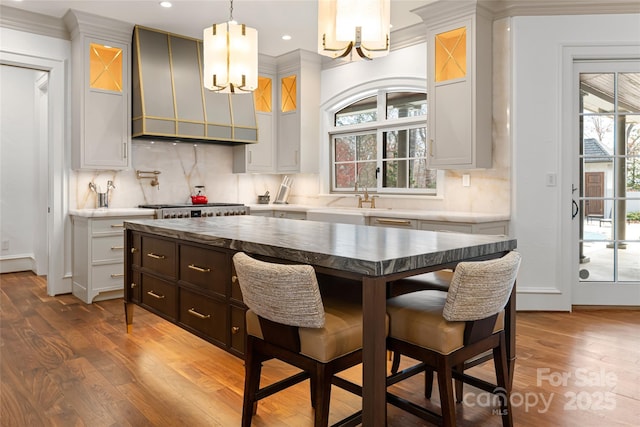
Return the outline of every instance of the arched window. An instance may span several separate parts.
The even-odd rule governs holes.
[[[331,193],[360,191],[364,188],[371,192],[397,194],[436,194],[437,171],[428,169],[427,164],[428,143],[426,122],[427,118],[427,93],[419,91],[395,90],[377,90],[374,94],[370,92],[341,108],[333,114],[333,125],[330,130],[331,152]]]

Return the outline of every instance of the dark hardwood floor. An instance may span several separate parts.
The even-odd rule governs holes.
[[[126,333],[122,299],[112,300],[87,305],[71,295],[47,297],[45,280],[30,273],[13,273],[0,275],[0,426],[239,426],[243,386],[243,361],[137,307],[135,311],[133,333]],[[640,311],[612,310],[582,310],[571,313],[521,312],[517,317],[517,363],[512,402],[516,426],[638,426],[640,422]],[[254,426],[311,426],[313,413],[309,403],[308,385],[303,383],[260,402]],[[465,385],[465,403],[457,407],[459,426],[501,426],[500,416],[493,415],[489,396]],[[361,399],[334,387],[331,405],[331,423],[348,415],[359,407]],[[422,403],[422,379],[421,375],[394,387],[395,392]],[[389,406],[388,426],[421,426],[429,424]],[[290,369],[282,364],[267,362],[264,371],[268,382]],[[491,363],[473,369],[476,374],[492,379]],[[356,381],[360,373],[355,367],[347,375]],[[434,391],[433,404],[438,405],[438,395]]]

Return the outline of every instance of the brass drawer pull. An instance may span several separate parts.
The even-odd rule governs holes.
[[[138,251],[138,249],[134,247],[132,247],[130,251],[132,254],[137,253]]]
[[[411,221],[409,220],[388,219],[376,219],[376,222],[382,224],[404,225],[411,225]]]
[[[202,314],[196,311],[195,308],[190,308],[188,311],[188,313],[192,315],[201,319],[207,319],[211,317],[211,316],[207,314],[207,315]]]
[[[235,326],[231,328],[232,335],[233,334],[237,334],[240,330],[240,328]]]
[[[209,268],[205,268],[197,266],[193,264],[189,264],[188,267],[190,269],[200,272],[206,273],[211,271],[211,269]]]
[[[124,273],[113,273],[109,275],[111,276],[109,277],[114,278],[123,277],[124,275]]]
[[[123,228],[124,226],[124,224],[113,224],[109,227],[114,228]]]
[[[124,248],[124,246],[113,246],[112,245],[111,250],[123,250]]]
[[[148,253],[147,256],[156,259],[164,259],[167,257],[163,255],[158,255],[153,253]]]
[[[148,291],[147,294],[157,299],[163,299],[166,297],[163,295],[157,294],[153,291]]]

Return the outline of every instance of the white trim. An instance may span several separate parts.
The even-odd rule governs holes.
[[[14,255],[0,257],[0,273],[7,273],[27,271],[36,271],[36,264],[35,259],[33,254],[16,254]]]
[[[562,290],[554,287],[533,287],[517,287],[516,293],[521,294],[563,294]]]

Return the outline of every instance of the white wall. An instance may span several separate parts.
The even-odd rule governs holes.
[[[597,15],[534,17],[516,17],[512,19],[511,31],[513,36],[512,135],[515,153],[513,159],[514,181],[512,220],[512,230],[518,240],[518,248],[524,254],[518,284],[518,309],[570,310],[571,304],[571,290],[573,278],[568,269],[576,262],[571,253],[571,184],[578,185],[572,178],[572,152],[568,147],[576,142],[564,140],[563,126],[575,119],[570,111],[564,110],[563,92],[565,88],[562,49],[568,46],[621,46],[640,43],[640,15]],[[557,174],[557,186],[547,186],[544,179],[547,173]]]
[[[38,168],[37,159],[38,130],[34,123],[36,119],[35,86],[36,78],[43,73],[34,70],[4,65],[0,65],[0,147],[0,242],[0,272],[35,270],[35,251],[34,228],[37,213],[34,207],[38,205]]]

